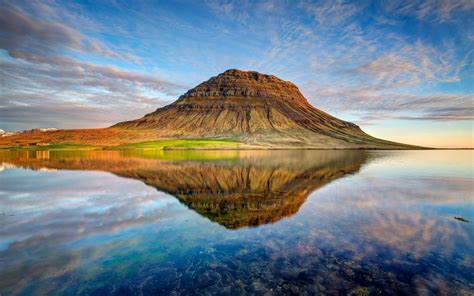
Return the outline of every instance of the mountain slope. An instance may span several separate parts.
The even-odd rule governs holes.
[[[232,69],[227,71],[200,84],[183,95],[175,102],[139,119],[115,124],[112,128],[142,131],[153,130],[161,137],[183,137],[187,138],[206,137],[231,137],[236,138],[248,144],[286,148],[298,147],[317,148],[401,148],[409,146],[373,138],[362,131],[357,125],[334,117],[312,106],[293,83],[282,80],[272,75],[267,75],[251,71],[244,71]]]
[[[293,83],[282,80],[274,76],[251,71],[244,71],[232,69],[224,72],[202,83],[188,91],[173,103],[135,120],[118,123],[109,128],[100,129],[64,130],[17,135],[0,138],[0,146],[15,145],[37,145],[37,143],[75,143],[102,146],[110,146],[168,139],[189,139],[218,139],[222,141],[231,140],[230,145],[205,143],[201,146],[181,144],[177,147],[166,144],[166,148],[191,149],[362,149],[407,149],[419,147],[391,142],[375,138],[362,131],[357,125],[334,117],[312,106]]]

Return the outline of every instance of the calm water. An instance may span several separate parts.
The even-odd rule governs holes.
[[[176,294],[343,294],[361,295],[430,294],[471,295],[474,291],[474,208],[473,151],[376,151],[170,152],[155,151],[135,152],[0,152],[0,295],[80,294],[114,295],[133,294],[157,295]],[[454,219],[460,217],[471,222]]]

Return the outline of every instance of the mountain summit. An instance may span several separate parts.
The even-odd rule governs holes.
[[[246,71],[230,69],[208,80],[189,90],[173,103],[157,110],[139,119],[116,124],[111,128],[141,130],[153,130],[161,137],[177,138],[216,137],[231,137],[236,138],[248,144],[280,148],[304,147],[309,148],[349,148],[378,147],[393,148],[400,147],[401,144],[384,141],[372,137],[363,132],[357,125],[334,117],[312,106],[301,93],[296,85],[291,82],[283,80],[275,76],[252,71]]]
[[[0,138],[0,146],[17,145],[44,145],[50,143],[75,143],[99,146],[109,146],[132,144],[140,143],[154,141],[152,146],[160,145],[164,149],[380,149],[408,149],[417,147],[381,140],[368,135],[355,124],[336,118],[312,106],[301,93],[296,85],[272,75],[263,74],[253,71],[244,71],[231,69],[211,78],[186,92],[174,102],[138,119],[119,123],[108,128],[98,129],[61,130],[29,135],[17,135]]]

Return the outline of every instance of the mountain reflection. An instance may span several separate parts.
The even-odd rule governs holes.
[[[326,151],[322,152],[308,151],[95,151],[86,152],[26,151],[2,155],[3,165],[17,166],[37,170],[65,169],[70,170],[93,170],[106,171],[122,177],[137,179],[161,191],[171,194],[188,207],[203,216],[230,229],[272,223],[295,214],[305,201],[310,193],[327,184],[348,174],[356,174],[368,159],[368,154],[362,151]]]

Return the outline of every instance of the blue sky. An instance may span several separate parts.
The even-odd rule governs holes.
[[[212,1],[0,1],[0,72],[2,84],[0,96],[0,129],[15,130],[43,127],[71,128],[108,126],[116,122],[139,117],[173,101],[191,87],[230,68],[253,70],[274,75],[294,82],[313,105],[336,116],[359,124],[365,131],[382,138],[422,145],[441,147],[473,147],[474,89],[473,47],[474,41],[474,2],[470,0],[430,1]]]

